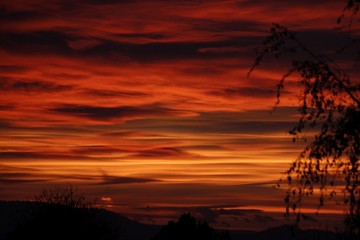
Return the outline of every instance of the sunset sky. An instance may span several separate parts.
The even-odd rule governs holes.
[[[288,26],[314,51],[326,53],[348,42],[346,30],[335,23],[347,1],[231,0],[187,1],[181,0],[78,0],[12,0],[0,2],[0,200],[21,200],[30,199],[44,188],[60,184],[70,183],[82,190],[89,199],[98,199],[98,204],[142,222],[160,224],[177,217],[183,212],[193,212],[219,228],[254,228],[259,229],[284,224],[284,189],[274,188],[282,173],[297,156],[303,145],[293,144],[287,132],[297,120],[296,78],[289,80],[279,107],[273,112],[276,84],[289,66],[290,57],[278,60],[270,58],[247,78],[247,74],[255,58],[255,49],[261,45],[273,22]],[[348,53],[338,57],[341,64],[350,70],[356,69]],[[329,206],[322,211],[327,214],[342,213]]]

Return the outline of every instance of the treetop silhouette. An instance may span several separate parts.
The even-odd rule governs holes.
[[[61,185],[46,189],[43,189],[40,194],[34,196],[35,201],[45,203],[53,204],[64,205],[75,208],[80,208],[87,207],[91,204],[85,202],[85,195],[76,188],[69,184],[67,185]]]
[[[211,227],[206,222],[198,221],[190,214],[182,214],[177,222],[171,221],[165,226],[163,226],[159,233],[156,234],[152,240],[170,240],[168,239],[177,240],[230,240],[230,236],[229,236],[228,232],[217,232]]]
[[[255,61],[249,72],[249,76],[263,60],[266,55],[273,55],[276,59],[285,55],[291,55],[293,59],[291,68],[283,75],[277,86],[277,99],[276,106],[280,101],[281,95],[290,76],[296,77],[300,87],[299,94],[299,110],[300,116],[296,125],[289,132],[293,137],[293,141],[303,140],[307,142],[310,138],[303,133],[310,129],[316,132],[311,140],[286,172],[287,180],[289,186],[285,199],[287,215],[292,211],[296,214],[296,221],[300,221],[303,196],[314,195],[317,188],[320,192],[319,197],[319,206],[323,206],[326,200],[333,199],[337,196],[343,194],[343,203],[347,208],[346,224],[354,234],[360,234],[360,90],[360,82],[351,78],[346,69],[341,68],[331,56],[311,50],[297,37],[296,33],[278,24],[274,24],[271,30],[271,35],[265,39],[262,47],[258,50]],[[338,21],[339,25],[343,21],[345,14],[350,12],[350,26],[359,9],[360,1],[349,0],[346,5]],[[350,32],[353,42],[348,46],[354,51],[359,50],[356,44],[359,40]],[[333,51],[338,53],[338,48]]]

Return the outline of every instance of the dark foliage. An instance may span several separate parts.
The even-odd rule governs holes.
[[[162,227],[159,233],[158,232],[152,240],[230,240],[229,233],[225,231],[221,232],[217,232],[205,222],[197,221],[194,217],[189,214],[183,214],[177,222],[170,221],[166,226]]]
[[[35,196],[36,201],[29,205],[29,211],[23,216],[22,220],[16,227],[9,240],[32,239],[40,240],[45,239],[62,240],[66,239],[71,240],[77,240],[81,239],[92,240],[108,240],[123,239],[123,229],[114,229],[108,219],[104,218],[104,214],[102,214],[101,209],[90,208],[90,204],[86,203],[84,194],[71,185],[60,186],[60,185],[48,189],[44,189],[41,193]]]
[[[329,199],[333,199],[337,196],[343,196],[343,203],[347,208],[346,223],[352,234],[360,234],[360,82],[352,81],[350,77],[341,67],[337,65],[332,57],[311,50],[297,38],[295,33],[276,23],[271,29],[271,34],[264,42],[263,46],[258,52],[254,65],[250,70],[249,74],[259,65],[266,55],[270,54],[278,58],[286,54],[294,56],[292,66],[279,82],[277,89],[277,104],[279,103],[281,94],[285,83],[290,76],[297,77],[300,86],[299,99],[300,106],[299,111],[300,115],[299,120],[295,127],[289,131],[295,141],[301,139],[306,141],[310,138],[303,133],[307,131],[316,132],[312,139],[286,172],[289,187],[285,198],[287,214],[291,211],[295,212],[297,223],[301,217],[301,206],[304,196],[315,194],[315,190],[319,190],[319,208]],[[360,1],[349,0],[344,9],[343,14],[337,22],[341,24],[346,13],[350,11],[350,27],[353,19],[359,11]],[[356,50],[359,46],[351,45],[351,49]]]
[[[56,240],[77,240],[81,239],[92,240],[112,240],[118,239],[117,233],[112,230],[109,223],[98,215],[96,209],[84,208],[74,208],[70,206],[47,204],[42,204],[35,207],[29,217],[17,226],[10,238],[12,240],[34,239],[39,240],[51,239]]]
[[[84,194],[81,192],[76,188],[69,184],[63,186],[61,185],[52,187],[52,188],[47,189],[43,189],[42,192],[34,197],[37,202],[53,204],[69,206],[75,208],[84,208],[90,206],[90,204],[86,203]]]

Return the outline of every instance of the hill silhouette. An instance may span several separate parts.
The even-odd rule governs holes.
[[[25,239],[33,239],[29,236],[37,237],[37,240],[44,238],[49,239],[72,239],[126,239],[130,240],[151,239],[155,233],[159,230],[161,226],[142,224],[110,211],[103,209],[94,208],[84,209],[71,209],[66,206],[56,206],[43,203],[19,201],[0,201],[0,240]],[[101,238],[99,233],[106,233]],[[35,218],[33,212],[36,211]],[[58,233],[58,235],[53,234]]]
[[[65,227],[71,223],[81,228],[81,223],[73,220],[78,220],[82,217],[90,215],[90,219],[85,219],[85,227],[92,226],[92,239],[95,239],[97,231],[101,230],[102,232],[109,233],[108,238],[98,238],[101,239],[111,239],[143,240],[155,239],[155,237],[161,233],[162,226],[143,224],[129,219],[116,213],[104,209],[90,208],[88,212],[77,215],[72,219],[60,219],[67,222]],[[293,232],[297,240],[345,240],[345,236],[331,232],[316,230],[296,230],[294,233],[290,225],[285,225],[274,228],[271,228],[263,231],[233,230],[228,231],[232,240],[293,240]],[[49,208],[48,204],[32,202],[14,201],[0,201],[0,240],[10,240],[13,235],[14,231],[20,231],[20,236],[27,230],[23,227],[26,223],[34,210],[38,208]],[[48,239],[57,239],[52,235],[56,233],[50,231],[52,226],[49,221],[46,231],[50,235]],[[44,230],[44,226],[38,226],[38,230]],[[50,219],[49,216],[41,216],[45,219]],[[69,232],[69,229],[62,229],[63,232]],[[93,224],[96,223],[103,223],[98,226]],[[55,208],[65,211],[63,208]],[[39,223],[45,223],[42,219]],[[73,239],[68,237],[63,239]],[[81,237],[77,239],[87,239]],[[55,222],[59,223],[57,219]],[[32,239],[27,237],[25,239]],[[106,223],[104,228],[104,223]]]

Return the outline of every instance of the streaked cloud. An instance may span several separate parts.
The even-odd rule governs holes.
[[[51,111],[58,112],[64,114],[93,119],[98,119],[102,120],[107,119],[112,119],[116,118],[121,119],[128,119],[145,118],[143,117],[152,118],[157,116],[188,115],[193,115],[193,113],[189,112],[175,110],[154,105],[136,106],[130,106],[108,107],[93,106],[79,105],[63,105],[49,110]]]
[[[151,182],[159,180],[154,179],[139,178],[129,177],[111,176],[105,175],[104,175],[101,182],[97,183],[99,185],[105,185],[122,184],[141,183]]]
[[[65,85],[61,85],[50,82],[46,82],[33,80],[23,79],[1,78],[0,81],[0,90],[3,91],[15,91],[36,92],[49,92],[60,91],[64,91],[72,89],[72,87],[70,86]]]

